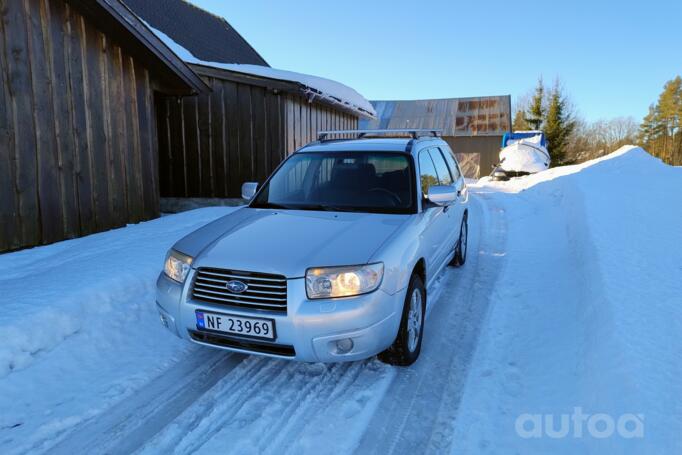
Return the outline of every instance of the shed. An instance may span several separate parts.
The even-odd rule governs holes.
[[[414,128],[443,129],[443,137],[457,155],[466,177],[475,178],[488,174],[497,161],[503,135],[511,129],[511,95],[479,97],[388,101],[370,101],[376,110],[377,118],[360,121],[360,129],[389,128]]]
[[[245,181],[263,181],[287,155],[316,138],[318,131],[326,129],[356,129],[359,117],[373,117],[374,110],[371,104],[351,88],[337,82],[309,75],[270,68],[264,60],[227,21],[182,0],[166,0],[161,9],[155,0],[124,0],[170,48],[183,59],[211,87],[211,91],[195,97],[168,98],[156,106],[159,137],[161,196],[188,198],[239,198],[241,185]],[[224,49],[214,50],[215,41],[220,41]],[[172,21],[166,17],[167,11],[171,11]]]
[[[4,0],[0,9],[0,251],[48,243],[117,227],[159,216],[159,187],[155,98],[163,94],[176,96],[202,92],[209,89],[203,80],[173,53],[119,0]]]

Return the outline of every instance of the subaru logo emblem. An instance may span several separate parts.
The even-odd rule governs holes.
[[[232,280],[228,282],[227,281],[226,286],[229,291],[233,293],[241,293],[245,292],[248,288],[248,285],[240,281],[236,280]]]

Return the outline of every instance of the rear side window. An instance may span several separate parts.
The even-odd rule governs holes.
[[[430,149],[430,153],[437,172],[438,178],[441,185],[453,185],[453,179],[450,173],[448,166],[445,161],[439,149],[438,148]]]
[[[439,184],[438,176],[429,152],[427,150],[420,152],[419,157],[420,181],[423,195],[428,194],[430,186],[435,186]]]
[[[440,150],[446,161],[450,169],[453,178],[456,182],[461,176],[458,164],[457,164],[456,160],[450,150],[444,149],[440,149]]]

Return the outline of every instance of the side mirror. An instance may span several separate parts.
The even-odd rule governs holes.
[[[241,191],[241,197],[246,200],[251,200],[254,196],[256,193],[258,187],[258,183],[256,182],[246,182],[242,184]]]
[[[456,201],[457,197],[457,190],[454,186],[440,185],[429,187],[429,192],[426,198],[432,203],[439,206],[447,206],[452,204]]]

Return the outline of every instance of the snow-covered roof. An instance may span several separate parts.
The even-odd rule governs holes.
[[[207,62],[197,58],[193,54],[160,30],[156,29],[147,23],[147,25],[154,33],[160,39],[177,55],[187,63],[200,65],[260,77],[296,83],[300,84],[303,92],[310,100],[317,99],[340,107],[365,117],[376,118],[376,111],[370,102],[352,88],[336,81],[320,77],[262,66],[247,64],[231,64],[215,62]]]

